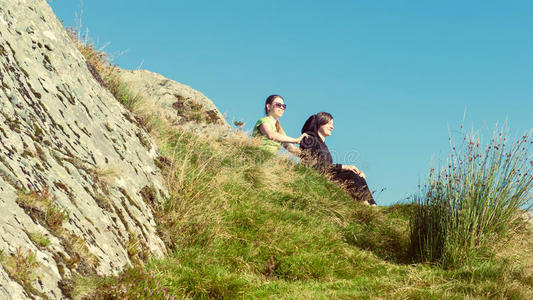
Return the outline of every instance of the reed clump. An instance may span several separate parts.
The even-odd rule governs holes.
[[[522,224],[520,216],[522,209],[531,208],[531,194],[533,186],[533,163],[531,153],[532,138],[530,132],[513,141],[510,140],[508,130],[504,127],[495,130],[489,143],[484,145],[481,135],[475,132],[465,133],[460,144],[456,144],[455,139],[450,137],[451,151],[445,165],[435,169],[431,169],[428,180],[414,200],[414,210],[410,222],[410,254],[422,261],[440,264],[443,268],[451,268],[471,259],[491,255],[492,246],[503,239],[512,236]]]

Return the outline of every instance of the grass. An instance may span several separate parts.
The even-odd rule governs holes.
[[[51,232],[57,233],[60,229],[64,221],[68,219],[69,215],[67,211],[57,205],[47,189],[39,192],[38,191],[20,192],[16,201],[19,206],[24,209],[27,214],[30,215],[33,220],[48,228]]]
[[[424,261],[440,263],[442,267],[448,268],[463,264],[465,260],[479,258],[490,254],[490,246],[507,236],[509,232],[515,232],[521,224],[520,214],[523,207],[531,207],[532,202],[531,193],[533,189],[533,162],[530,149],[533,140],[529,133],[514,141],[510,141],[504,129],[496,130],[488,145],[484,146],[481,137],[475,133],[466,134],[462,140],[462,145],[453,145],[445,167],[431,171],[428,182],[416,200],[415,211],[411,218],[411,228],[412,254]]]
[[[495,245],[493,252],[499,254],[484,261],[473,261],[453,269],[446,269],[430,264],[413,263],[409,250],[409,221],[417,206],[413,204],[400,204],[375,208],[357,204],[342,190],[314,171],[295,164],[289,160],[264,153],[255,142],[237,135],[234,139],[219,140],[164,127],[164,123],[147,118],[148,127],[159,140],[166,164],[163,170],[171,196],[162,206],[155,208],[159,234],[172,252],[169,256],[160,260],[150,260],[146,265],[133,268],[129,273],[152,274],[157,285],[166,288],[166,297],[191,298],[315,298],[319,299],[372,298],[424,299],[461,298],[483,299],[490,298],[527,298],[532,296],[531,273],[532,256],[511,246],[520,241],[525,243],[520,249],[532,248],[531,232],[521,227],[515,230],[524,236]],[[106,277],[104,281],[93,281],[99,291],[124,289],[113,297],[118,298],[140,294],[145,290],[132,284],[139,279],[126,279],[123,272],[121,279]]]
[[[50,244],[50,239],[41,233],[35,232],[33,232],[29,234],[30,241],[31,240],[37,247],[41,248],[45,248],[49,246]]]
[[[115,98],[127,108],[131,110],[133,106],[140,98],[139,96],[131,92],[126,83],[122,82],[118,73],[117,66],[113,64],[106,53],[101,49],[96,49],[94,43],[88,40],[88,36],[81,33],[81,31],[72,27],[67,29],[67,31],[80,52],[86,59],[88,69],[98,83],[108,89],[112,93]]]
[[[36,255],[30,250],[24,251],[19,246],[14,254],[8,255],[1,251],[0,254],[0,263],[5,270],[6,270],[9,277],[20,284],[28,294],[43,297],[47,297],[31,285],[38,279],[37,271],[41,265],[37,260]]]
[[[23,285],[30,284],[36,277],[35,270],[41,265],[37,261],[35,254],[29,250],[23,252],[22,248],[17,248],[16,253],[11,255],[0,254],[0,260],[2,264],[10,276],[16,281]]]
[[[64,263],[71,269],[87,275],[94,271],[99,265],[99,261],[97,257],[89,251],[86,241],[80,237],[73,234],[63,228],[62,225],[69,217],[67,210],[60,207],[56,204],[55,200],[50,194],[47,188],[42,191],[19,192],[16,202],[33,220],[48,229],[50,233],[59,238],[61,244],[65,251],[69,254],[69,258],[64,258]],[[29,233],[29,237],[36,246],[40,248],[47,248],[50,244],[50,239],[39,233]],[[28,256],[31,258],[36,258],[33,256]]]
[[[498,298],[533,299],[533,232],[530,225],[517,221],[507,239],[498,239],[484,250],[491,254],[480,260],[466,260],[453,268],[444,268],[438,264],[417,262],[411,251],[410,220],[419,211],[420,203],[394,205],[390,207],[371,207],[357,204],[341,189],[313,170],[295,164],[290,159],[271,155],[258,148],[258,142],[241,133],[222,140],[211,134],[193,134],[168,124],[154,106],[140,98],[129,106],[159,145],[161,156],[157,164],[162,168],[170,196],[163,204],[154,207],[159,234],[169,249],[169,255],[162,259],[149,259],[122,272],[120,276],[77,276],[73,299],[157,299],[186,298],[209,299],[238,298],[301,299],[454,299],[460,298],[477,299]],[[128,248],[131,255],[139,255],[138,241],[132,240]]]

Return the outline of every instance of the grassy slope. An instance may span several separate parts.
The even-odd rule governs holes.
[[[416,299],[467,298],[477,299],[494,298],[533,299],[533,231],[524,229],[503,245],[495,245],[499,253],[452,270],[444,270],[435,266],[411,263],[407,253],[410,206],[405,204],[374,208],[356,204],[344,192],[314,171],[297,165],[286,159],[269,155],[258,148],[256,142],[237,134],[232,139],[220,140],[194,135],[172,128],[159,118],[153,106],[140,100],[134,103],[128,100],[128,107],[141,118],[159,145],[163,158],[161,162],[171,198],[155,211],[160,234],[171,251],[168,257],[132,267],[118,277],[78,277],[74,298],[119,299],[169,298],[172,294],[179,298],[284,298],[289,299],[412,298]],[[123,92],[124,85],[118,84],[119,94]],[[106,65],[93,61],[98,68]]]
[[[150,290],[157,292],[159,286],[167,287],[166,295],[173,294],[179,297],[216,298],[416,298],[422,299],[461,298],[531,298],[533,294],[532,252],[531,231],[524,230],[519,238],[508,242],[508,250],[482,261],[472,262],[458,269],[443,270],[435,266],[410,264],[407,255],[409,205],[402,204],[389,207],[374,208],[357,204],[340,189],[312,170],[296,165],[289,160],[268,155],[246,138],[237,136],[232,140],[219,141],[189,134],[167,127],[160,119],[145,117],[145,122],[161,145],[165,175],[172,197],[156,212],[161,235],[172,253],[163,260],[154,260],[125,272],[129,277],[107,278],[99,282],[101,297],[114,295],[121,299],[125,295],[147,297]],[[110,292],[123,286],[126,292]]]

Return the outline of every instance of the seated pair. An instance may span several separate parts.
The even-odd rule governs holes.
[[[368,187],[365,174],[352,165],[333,164],[332,157],[325,142],[325,138],[331,135],[333,128],[333,117],[329,113],[321,112],[308,118],[301,131],[302,134],[297,138],[293,138],[286,135],[281,126],[279,119],[283,114],[286,108],[283,98],[278,95],[272,95],[267,98],[265,105],[265,112],[266,116],[258,120],[254,128],[253,136],[262,138],[262,144],[264,149],[272,153],[276,154],[282,145],[290,152],[300,157],[302,164],[315,168],[317,171],[331,176],[332,180],[346,189],[353,199],[360,201],[365,204],[376,205],[371,192]],[[293,144],[299,144],[300,148],[295,147]]]

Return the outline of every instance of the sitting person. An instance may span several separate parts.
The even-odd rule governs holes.
[[[334,181],[346,187],[352,198],[367,204],[375,206],[376,204],[366,182],[366,177],[364,173],[352,165],[333,164],[332,157],[325,143],[325,138],[331,135],[333,128],[333,117],[328,112],[321,112],[308,118],[303,127],[301,132],[308,135],[300,142],[300,148],[302,152],[301,159],[301,163],[305,165],[310,166],[322,173],[331,175]]]
[[[303,134],[297,138],[288,137],[281,126],[279,119],[284,113],[286,106],[282,97],[278,95],[271,95],[266,99],[265,108],[265,112],[266,116],[258,120],[254,127],[253,133],[253,137],[262,137],[262,148],[274,154],[278,152],[282,145],[290,152],[298,156],[300,153],[300,149],[291,144],[299,144],[302,139],[307,134]]]

